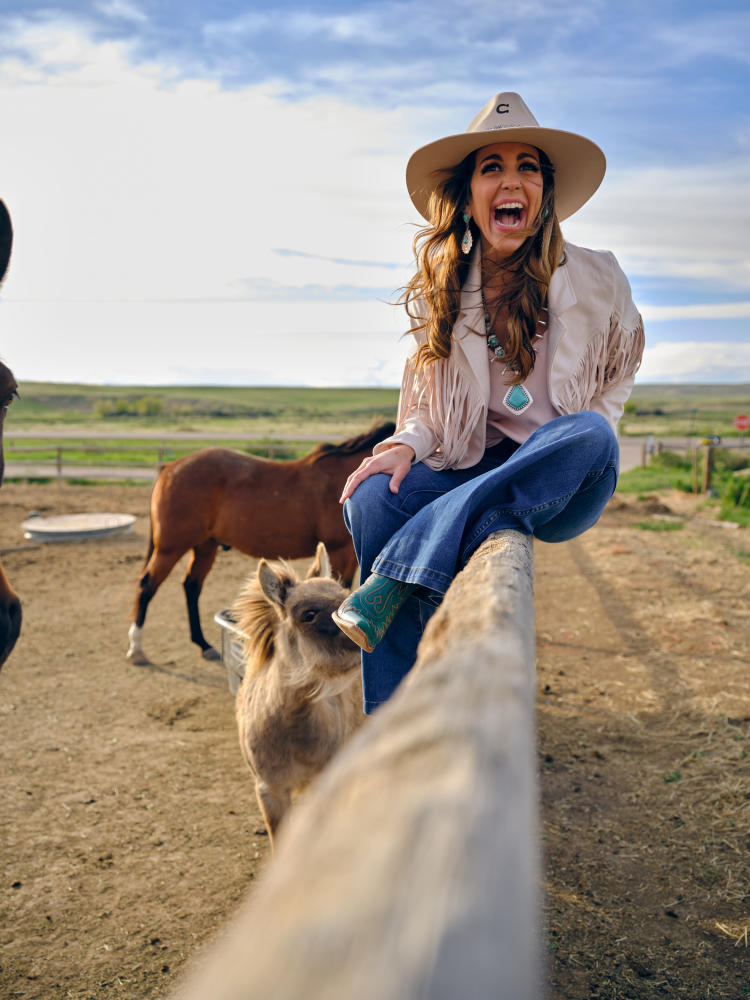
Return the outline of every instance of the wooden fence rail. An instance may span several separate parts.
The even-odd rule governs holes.
[[[91,478],[124,478],[155,479],[165,462],[210,445],[198,442],[166,445],[121,445],[103,446],[84,444],[51,444],[46,446],[12,443],[6,445],[6,478],[21,477],[53,476],[60,480],[85,476]],[[270,459],[287,457],[296,453],[293,443],[272,443],[244,438],[243,450],[249,449]],[[129,460],[128,453],[154,453],[153,463],[147,460],[136,463]],[[34,460],[14,457],[19,452],[31,455],[35,454],[54,453],[55,458]],[[95,458],[102,454],[122,454],[123,462],[104,462]],[[92,457],[65,459],[65,452]]]
[[[531,539],[511,530],[488,538],[454,582],[423,637],[416,666],[394,697],[371,718],[287,818],[272,862],[229,928],[196,965],[174,997],[180,1000],[283,1000],[349,998],[360,1000],[455,1000],[459,997],[540,1000],[544,992],[538,916],[539,871],[535,731],[533,568]]]

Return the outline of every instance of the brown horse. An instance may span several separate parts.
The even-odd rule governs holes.
[[[314,555],[318,541],[324,541],[334,570],[348,587],[356,570],[356,559],[338,500],[347,477],[376,444],[393,433],[394,423],[386,423],[337,445],[321,444],[299,460],[280,462],[263,459],[225,448],[204,449],[166,465],[156,481],[151,500],[151,538],[134,605],[127,657],[138,666],[150,663],[141,645],[142,631],[149,602],[182,555],[192,548],[192,555],[184,582],[191,638],[209,661],[221,657],[205,639],[200,622],[198,600],[204,581],[213,564],[219,547],[235,548],[248,555],[269,558],[296,559]]]
[[[0,668],[8,657],[19,635],[21,626],[21,606],[19,598],[11,587],[0,564]],[[0,484],[2,484],[4,461],[2,445],[2,435],[4,422],[8,407],[17,393],[17,383],[10,369],[0,362]],[[0,284],[4,278],[9,262],[12,244],[12,229],[10,217],[5,205],[0,199]]]

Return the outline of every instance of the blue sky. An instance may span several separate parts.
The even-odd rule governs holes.
[[[0,354],[22,378],[117,382],[223,382],[241,384],[397,384],[404,355],[403,314],[389,303],[408,276],[415,215],[402,180],[408,155],[419,145],[463,128],[496,91],[518,90],[542,124],[583,133],[603,146],[609,168],[600,192],[562,228],[574,243],[613,250],[629,276],[647,325],[647,350],[640,381],[750,381],[750,8],[744,3],[635,2],[529,0],[520,6],[474,0],[335,3],[136,2],[42,3],[0,1],[0,192],[13,214],[17,239],[11,270],[0,300]]]

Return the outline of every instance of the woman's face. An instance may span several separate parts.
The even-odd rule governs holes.
[[[480,230],[483,251],[497,258],[506,258],[515,252],[527,238],[524,232],[536,219],[543,197],[543,181],[538,150],[534,146],[522,143],[500,142],[480,148],[477,152],[470,184],[470,197],[467,210]]]

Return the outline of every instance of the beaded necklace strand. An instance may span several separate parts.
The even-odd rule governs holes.
[[[514,415],[519,415],[526,411],[533,403],[533,398],[525,383],[510,386],[501,403]],[[505,352],[493,330],[491,319],[482,289],[481,294],[484,318],[485,334],[488,348],[491,354],[490,361],[503,360]],[[538,322],[546,327],[546,321],[540,317]],[[542,334],[537,333],[533,339],[541,339]],[[511,371],[510,366],[506,366],[505,371]]]

